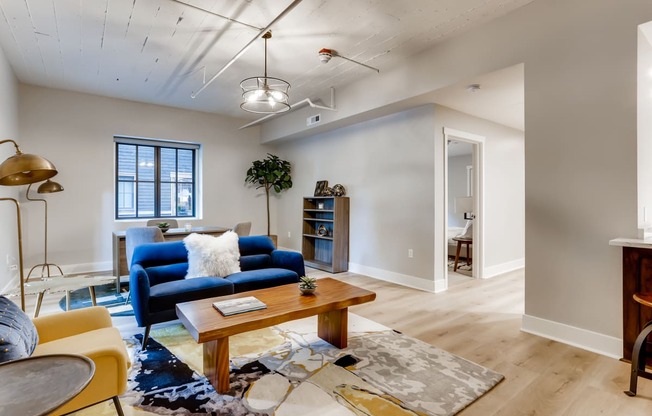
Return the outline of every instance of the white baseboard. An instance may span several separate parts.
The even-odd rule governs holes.
[[[398,273],[376,268],[353,263],[349,263],[349,272],[360,274],[381,280],[430,292],[436,292],[437,286],[434,281],[424,279],[408,275]]]
[[[613,358],[618,359],[622,358],[623,347],[623,343],[622,339],[616,338],[584,329],[524,314],[522,320],[522,331],[547,338],[553,340]]]
[[[519,259],[504,263],[493,266],[485,267],[484,269],[483,278],[489,278],[509,272],[520,269],[525,267],[525,258]]]

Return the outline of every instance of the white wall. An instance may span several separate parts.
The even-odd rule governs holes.
[[[338,111],[326,114],[319,130],[327,129],[329,124],[338,127],[423,101],[428,92],[504,67],[524,62],[525,74],[526,258],[525,313],[524,329],[571,342],[610,354],[617,354],[622,333],[622,283],[621,250],[607,244],[612,237],[638,237],[637,224],[637,47],[638,25],[652,20],[652,3],[648,0],[629,0],[625,3],[611,0],[540,0],[438,45],[430,50],[406,60],[404,64],[337,91]],[[316,129],[306,130],[304,122],[311,110],[303,109],[265,124],[262,129],[263,140],[267,143],[281,138],[310,136]],[[578,340],[570,341],[569,333],[581,333]],[[582,337],[588,333],[596,334],[592,341]],[[543,325],[533,329],[534,320]]]
[[[456,197],[462,197],[467,196],[467,166],[473,166],[472,154],[456,156],[449,156],[448,161],[448,227],[464,227],[466,223],[463,212],[455,213],[455,201]],[[472,150],[472,144],[460,143],[459,146],[465,146]]]
[[[434,106],[425,106],[312,137],[308,139],[288,142],[278,146],[278,154],[293,161],[293,188],[279,197],[279,245],[301,250],[302,198],[313,195],[316,180],[328,180],[330,186],[339,183],[344,185],[350,198],[350,262],[354,267],[363,266],[378,277],[391,278],[399,274],[403,281],[414,286],[432,288],[433,274],[433,244],[434,226],[432,213],[434,208],[433,184],[434,138]],[[414,258],[408,259],[407,252],[411,247],[414,251]],[[287,237],[288,230],[293,237]]]
[[[17,286],[19,281],[17,272],[8,270],[7,258],[11,264],[18,264],[17,226],[15,205],[10,201],[0,201],[0,293]],[[0,140],[7,139],[14,139],[21,144],[18,134],[18,119],[17,115],[18,103],[18,84],[13,72],[6,59],[4,52],[0,48],[0,91],[3,91],[0,95]],[[0,163],[15,153],[15,147],[10,143],[6,143],[0,146]],[[14,187],[0,187],[0,198],[18,198],[18,189]],[[40,150],[25,146],[20,149],[28,153],[38,154]]]
[[[49,260],[64,267],[64,271],[111,270],[112,249],[111,244],[112,231],[142,224],[146,221],[114,221],[114,135],[122,135],[202,142],[203,219],[191,222],[197,225],[216,225],[231,226],[240,221],[253,221],[252,233],[266,233],[265,203],[261,192],[244,186],[245,173],[251,161],[264,157],[268,149],[258,143],[256,129],[238,130],[243,121],[212,114],[170,108],[84,94],[24,85],[20,85],[19,107],[20,134],[26,148],[35,150],[52,161],[60,172],[54,179],[65,187],[65,192],[46,195],[49,208]],[[26,267],[42,262],[43,244],[43,205],[39,203],[25,203]]]

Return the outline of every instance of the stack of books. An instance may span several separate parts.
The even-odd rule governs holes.
[[[241,298],[216,302],[213,303],[214,308],[218,310],[223,316],[228,316],[256,310],[266,309],[266,304],[252,296]]]

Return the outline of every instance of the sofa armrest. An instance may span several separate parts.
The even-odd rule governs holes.
[[[135,316],[139,326],[143,326],[149,313],[150,281],[146,270],[139,264],[133,264],[130,271],[130,293],[131,301]]]
[[[73,310],[35,318],[33,320],[39,336],[39,343],[43,343],[75,335],[102,328],[111,327],[112,323],[110,315],[107,309],[101,306],[92,307]]]
[[[304,260],[302,254],[297,252],[282,250],[274,250],[271,254],[272,266],[278,268],[282,268],[291,270],[295,272],[300,277],[305,275],[305,271]]]

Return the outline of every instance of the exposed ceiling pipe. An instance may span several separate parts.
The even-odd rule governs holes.
[[[335,100],[335,92],[333,87],[330,88],[331,98],[331,106],[324,106],[316,104],[308,98],[306,98],[292,105],[290,111],[292,111],[301,107],[305,104],[308,104],[310,107],[320,109],[332,111],[336,111]],[[270,118],[279,114],[280,113],[272,113],[260,118],[240,127],[239,130],[241,130],[253,126],[262,122]]]
[[[249,49],[253,44],[257,40],[264,34],[278,21],[298,5],[302,0],[295,0],[275,18],[264,28],[241,50],[230,60],[208,81],[195,93],[191,94],[191,97],[194,99],[198,95],[204,90],[227,69]]]
[[[172,1],[186,6],[215,16],[221,18],[230,22],[239,24],[260,31],[261,29],[257,27],[231,18],[211,11],[188,3],[183,2],[179,0],[170,0]]]

